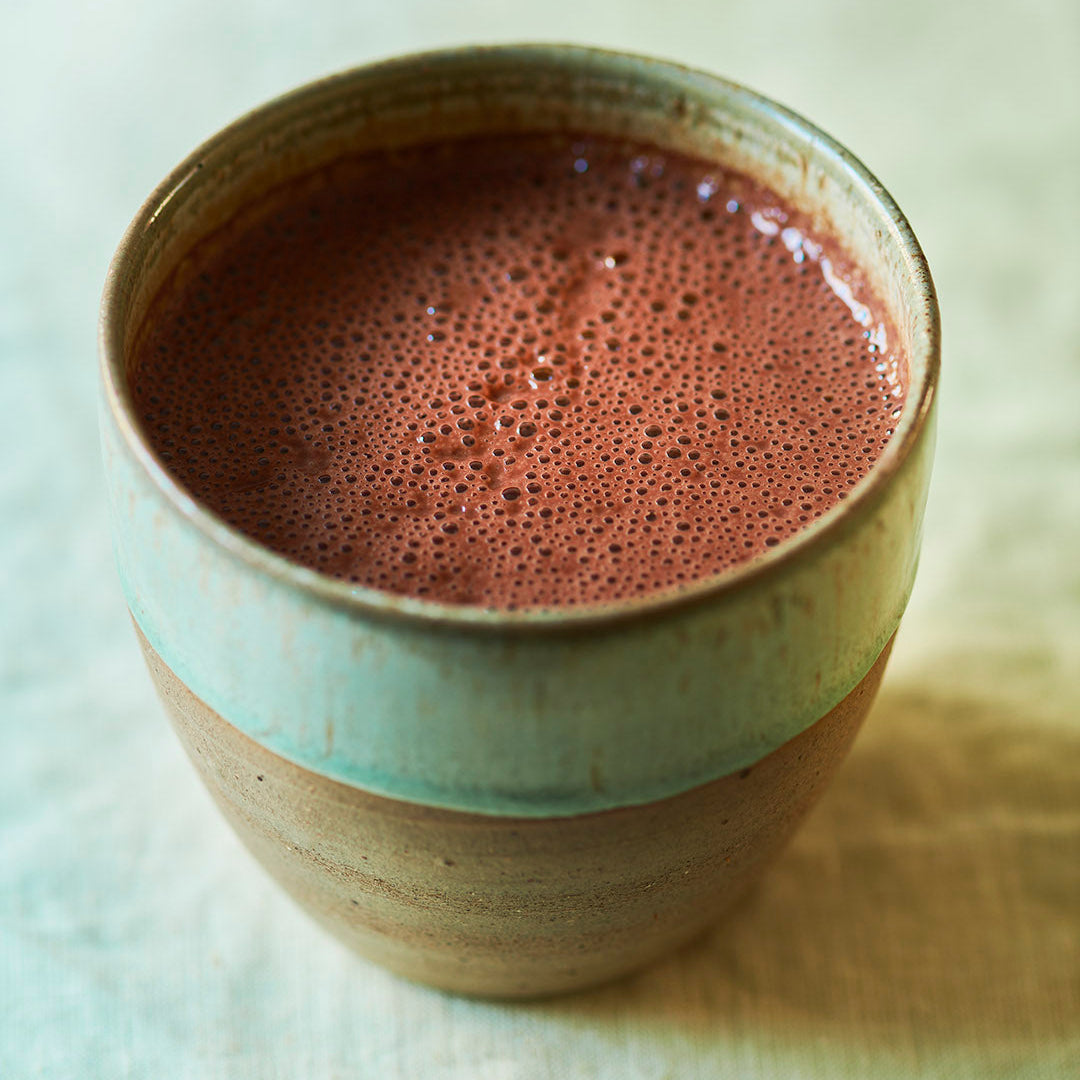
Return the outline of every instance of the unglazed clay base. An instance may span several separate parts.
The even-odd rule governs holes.
[[[306,911],[359,953],[409,978],[466,994],[508,997],[538,996],[585,987],[629,971],[691,939],[715,920],[782,847],[842,761],[877,691],[892,641],[855,688],[821,719],[749,768],[658,802],[571,817],[525,818],[464,813],[376,796],[295,765],[249,739],[192,693],[140,634],[140,643],[170,719],[213,797],[248,848]]]

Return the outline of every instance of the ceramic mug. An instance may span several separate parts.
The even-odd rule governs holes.
[[[110,270],[102,308],[103,441],[120,578],[149,667],[178,734],[224,814],[256,857],[311,914],[358,951],[407,976],[463,993],[536,996],[597,983],[664,953],[709,925],[781,847],[842,759],[874,695],[915,574],[933,443],[933,401],[939,361],[938,314],[929,272],[909,225],[881,185],[844,148],[786,109],[717,77],[645,58],[562,45],[463,49],[378,63],[301,88],[247,115],[201,146],[158,187],[127,230]],[[888,307],[909,363],[907,405],[879,462],[843,503],[759,558],[675,591],[596,607],[536,612],[479,610],[387,594],[329,579],[270,552],[214,516],[179,486],[150,447],[133,408],[128,379],[133,340],[155,291],[196,243],[270,188],[350,153],[482,132],[576,130],[632,139],[720,163],[762,181],[836,237]]]

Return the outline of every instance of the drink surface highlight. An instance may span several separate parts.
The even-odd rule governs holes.
[[[192,251],[152,303],[134,352],[130,385],[145,435],[172,473],[203,505],[261,544],[299,563],[347,582],[443,602],[514,610],[603,604],[677,588],[760,556],[836,505],[874,465],[901,414],[906,368],[884,308],[839,249],[769,190],[701,160],[599,137],[506,135],[468,139],[349,159],[279,189]]]

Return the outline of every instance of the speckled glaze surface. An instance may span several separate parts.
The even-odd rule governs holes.
[[[720,79],[651,60],[571,47],[530,46],[463,50],[390,61],[305,87],[245,117],[200,148],[157,189],[128,230],[109,275],[102,311],[103,441],[121,583],[162,691],[211,788],[253,850],[316,914],[352,943],[408,974],[469,992],[527,993],[569,988],[614,972],[613,959],[643,928],[641,901],[630,897],[651,871],[628,862],[622,902],[595,905],[591,923],[570,899],[596,895],[598,870],[574,846],[610,841],[615,862],[617,822],[731,783],[730,777],[801,744],[845,701],[868,702],[914,581],[933,444],[933,404],[939,353],[936,303],[926,264],[905,220],[875,179],[841,147],[786,110]],[[901,334],[910,367],[907,407],[883,459],[840,507],[758,560],[678,592],[602,608],[508,614],[395,597],[326,579],[260,548],[205,510],[177,486],[144,441],[130,407],[125,366],[142,313],[162,281],[195,243],[258,193],[347,151],[482,131],[565,128],[631,136],[753,173],[836,236],[876,286]],[[374,837],[408,824],[410,850],[441,851],[435,826],[481,837],[514,876],[528,864],[534,836],[565,857],[582,888],[523,889],[520,911],[492,898],[491,864],[461,856],[452,879],[435,861],[388,862],[370,906],[344,905],[340,867],[359,866]],[[289,836],[314,805],[304,827],[330,850],[321,879],[289,868]],[[289,777],[234,795],[206,761],[261,759],[265,776]],[[670,888],[672,911],[702,910],[700,890],[722,883],[692,870]],[[746,803],[746,821],[783,803],[783,836],[809,800],[761,787],[757,810]],[[546,975],[526,987],[506,974],[516,955],[546,950]],[[664,845],[680,850],[679,828],[704,842],[698,819],[681,812],[664,828]],[[668,921],[641,959],[683,935]],[[443,921],[421,918],[412,894],[430,896]],[[590,931],[553,937],[549,925],[571,919]],[[844,722],[847,736],[828,742],[831,763],[858,722]],[[409,936],[381,931],[413,921]],[[760,856],[780,841],[762,838]],[[746,839],[745,861],[759,860]]]
[[[542,996],[597,983],[624,973],[688,941],[711,924],[759,875],[827,784],[854,739],[878,688],[891,647],[891,641],[856,688],[815,724],[752,766],[678,795],[648,804],[563,818],[517,818],[463,813],[378,797],[294,765],[242,734],[190,692],[139,634],[144,655],[174,728],[219,807],[250,850],[301,906],[355,950],[407,977],[464,993],[510,997]]]

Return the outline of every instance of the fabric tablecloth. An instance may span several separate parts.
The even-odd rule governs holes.
[[[188,0],[169,4],[9,0],[0,12],[0,485],[0,1078],[127,1078],[609,1078],[1080,1077],[1080,6],[1073,0],[991,3],[706,0],[520,4],[491,1]],[[351,955],[309,922],[255,865],[219,818],[168,728],[143,669],[112,565],[96,436],[95,316],[107,259],[136,206],[177,160],[232,117],[299,82],[378,57],[449,44],[513,40],[570,40],[652,53],[722,72],[799,109],[846,143],[880,176],[912,220],[937,278],[946,338],[938,455],[919,580],[879,700],[848,762],[791,847],[724,923],[701,941],[622,983],[546,1003],[510,1005],[464,1000],[403,982]]]

